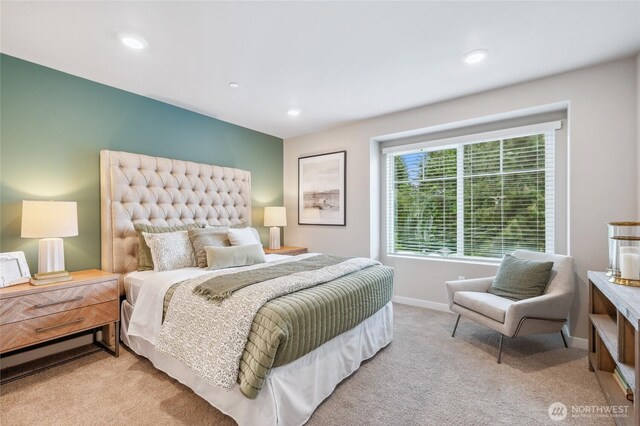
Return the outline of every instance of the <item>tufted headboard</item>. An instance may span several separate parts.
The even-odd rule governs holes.
[[[133,225],[139,223],[158,225],[176,225],[196,223],[216,225],[228,225],[251,224],[251,175],[249,171],[130,153],[102,150],[100,156],[101,200],[101,264],[103,270],[124,274],[137,269],[138,238]]]

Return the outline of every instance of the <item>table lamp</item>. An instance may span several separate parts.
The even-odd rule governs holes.
[[[265,207],[264,218],[264,226],[272,227],[270,229],[269,249],[280,249],[280,226],[287,226],[286,215],[286,207]]]
[[[21,238],[39,238],[38,273],[65,272],[63,237],[78,236],[77,207],[77,202],[53,201],[32,201],[24,200],[22,208],[22,219]]]

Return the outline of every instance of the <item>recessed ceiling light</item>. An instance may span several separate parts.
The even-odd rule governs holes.
[[[301,110],[298,108],[291,108],[287,110],[287,114],[291,116],[297,116],[301,114]]]
[[[147,41],[142,38],[138,36],[133,34],[122,33],[118,35],[121,42],[128,47],[132,49],[139,50],[146,48],[148,45]]]
[[[228,85],[230,88],[239,88],[240,86],[240,84],[236,82],[232,82],[228,83]]]
[[[480,62],[484,60],[488,54],[488,50],[484,49],[478,49],[469,52],[464,55],[463,58],[464,62],[468,64],[475,64]]]

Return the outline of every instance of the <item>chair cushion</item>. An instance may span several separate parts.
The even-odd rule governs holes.
[[[488,291],[492,294],[517,300],[521,300],[542,295],[544,292],[550,277],[553,265],[553,261],[539,261],[520,259],[511,255],[507,254],[502,261],[492,285]]]
[[[510,305],[516,302],[512,300],[508,299],[490,293],[466,291],[459,291],[454,294],[454,303],[480,314],[499,322],[504,323],[506,312]]]

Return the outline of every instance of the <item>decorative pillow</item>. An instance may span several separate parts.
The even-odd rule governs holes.
[[[187,231],[179,231],[177,232],[161,233],[155,234],[143,232],[143,236],[150,249],[154,266],[154,271],[165,271],[197,266],[192,246]]]
[[[553,265],[552,261],[543,262],[530,260],[521,259],[507,254],[502,261],[494,281],[488,291],[489,293],[516,300],[521,300],[542,295],[544,292],[550,277]]]
[[[211,246],[222,247],[231,245],[227,236],[228,227],[207,227],[202,229],[189,229],[188,234],[194,249],[198,267],[204,268],[207,267],[207,256],[205,250],[205,246]]]
[[[261,244],[246,245],[226,247],[205,246],[208,269],[212,270],[232,267],[247,266],[266,262],[265,254]]]
[[[194,224],[174,226],[159,226],[137,223],[133,225],[135,230],[138,234],[139,239],[138,246],[138,271],[153,270],[154,266],[151,253],[148,245],[142,233],[149,233],[154,234],[181,231],[185,231],[189,229],[201,228],[201,225],[194,223]]]
[[[239,246],[246,245],[261,244],[260,238],[258,233],[255,228],[231,228],[227,230],[227,235],[232,246]]]

